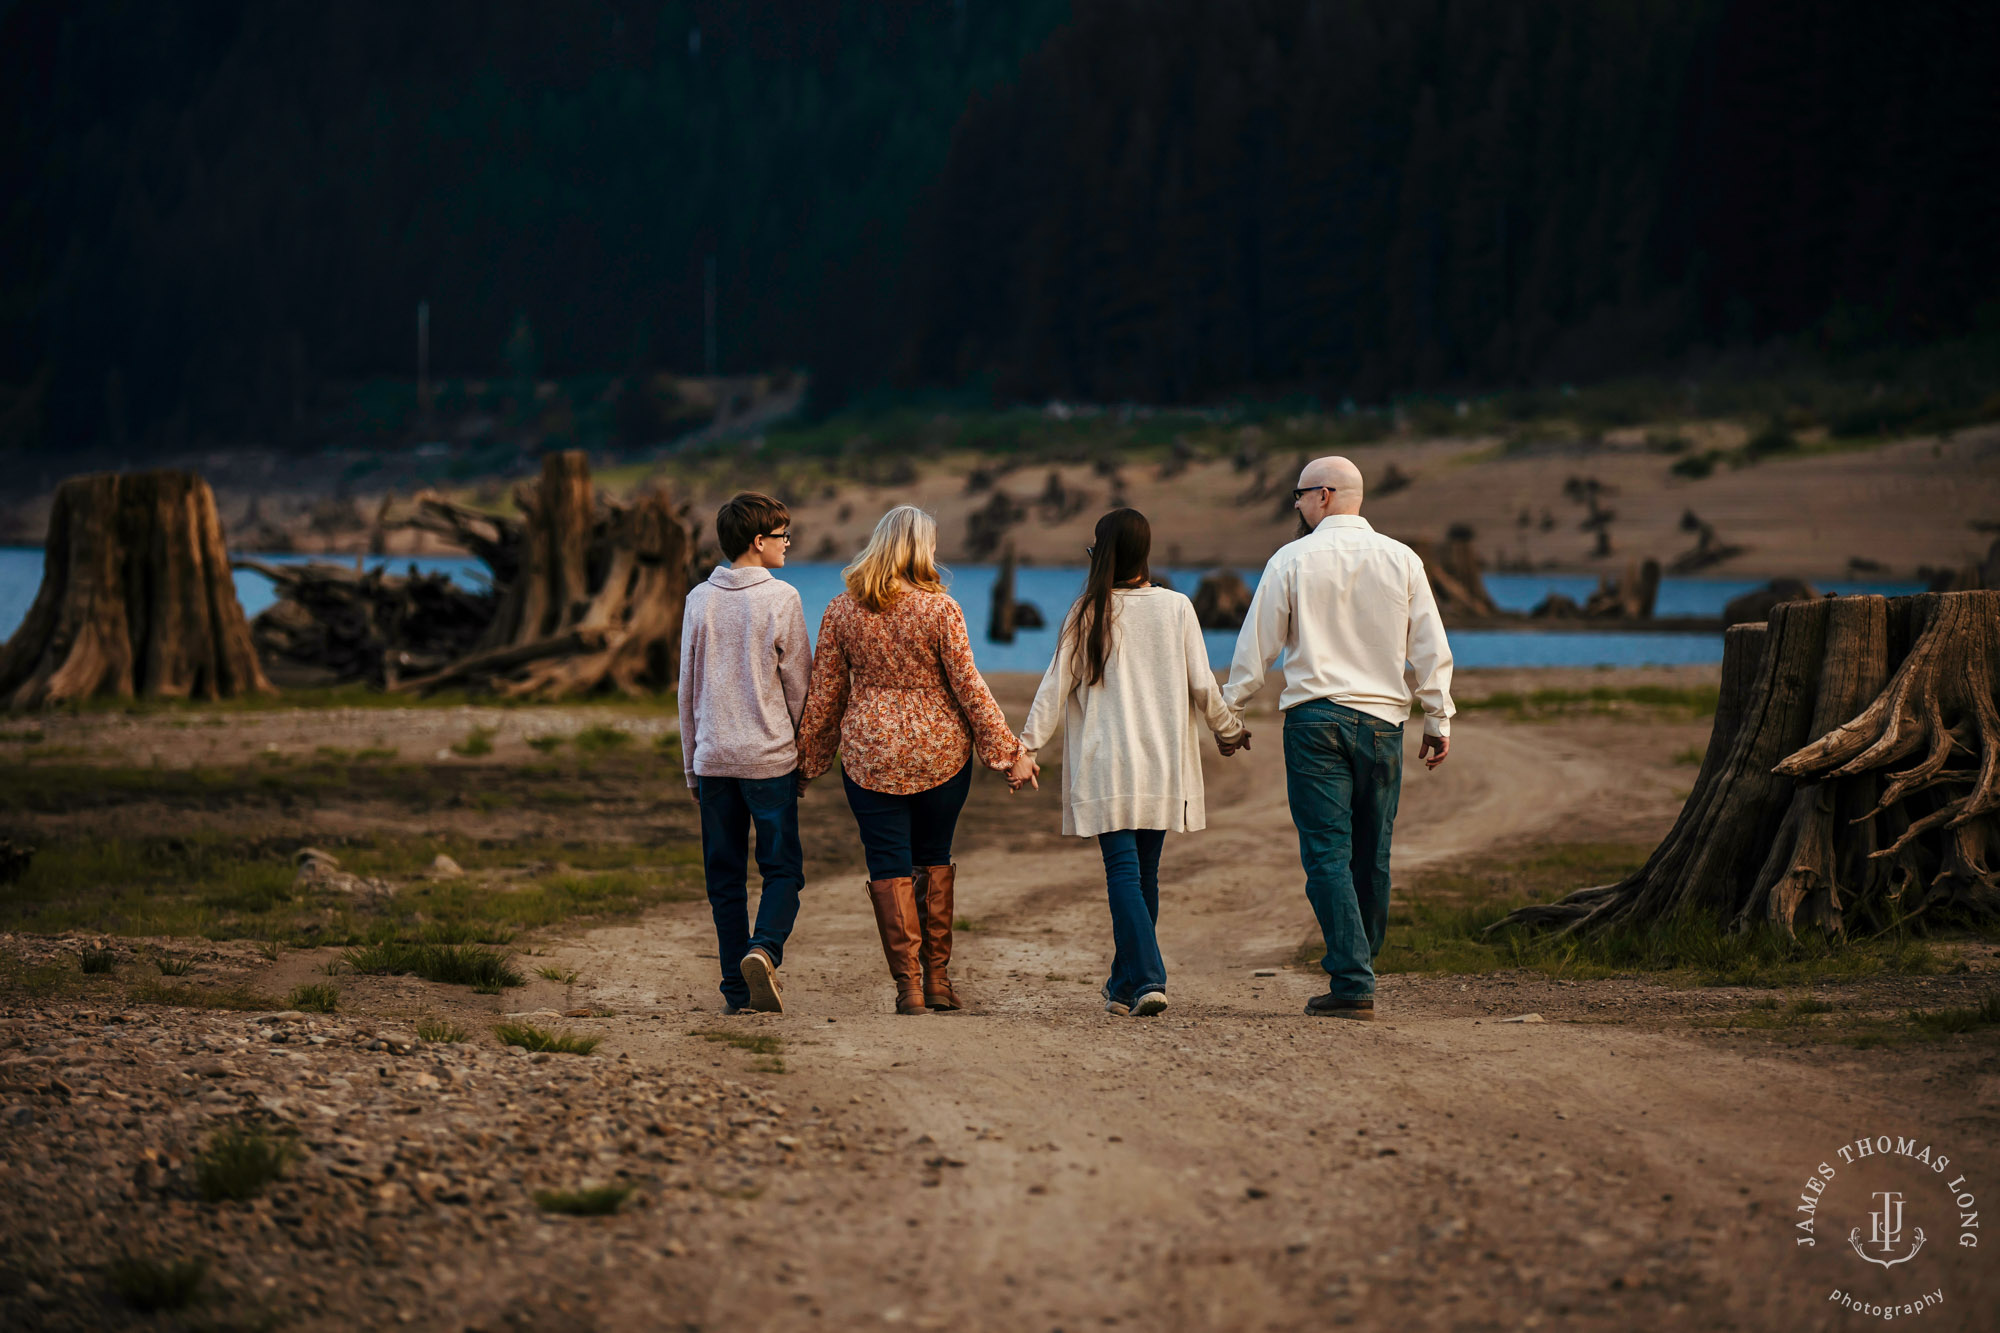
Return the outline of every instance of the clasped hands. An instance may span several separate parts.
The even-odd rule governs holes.
[[[1038,778],[1041,768],[1033,753],[1024,750],[1005,773],[1011,794],[1017,792],[1024,786],[1039,790]],[[1216,739],[1219,752],[1225,757],[1233,756],[1237,751],[1250,749],[1252,733],[1246,729],[1226,741],[1219,734]]]

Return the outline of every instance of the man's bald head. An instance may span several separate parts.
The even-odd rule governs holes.
[[[1331,496],[1319,492],[1304,499],[1325,502],[1318,517],[1305,512],[1302,502],[1302,513],[1314,527],[1319,518],[1328,515],[1354,515],[1360,512],[1363,496],[1363,483],[1360,471],[1349,459],[1339,456],[1327,456],[1313,460],[1302,470],[1297,485],[1301,488],[1325,486],[1331,489]]]

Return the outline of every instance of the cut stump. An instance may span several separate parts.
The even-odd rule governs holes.
[[[21,626],[0,651],[0,696],[15,711],[98,698],[218,698],[275,693],[260,664],[235,590],[213,493],[202,479],[189,471],[161,471],[76,477],[60,485],[52,506],[41,589]]]
[[[1839,937],[1859,923],[1879,929],[1943,911],[1978,918],[2000,912],[2000,591],[1971,591],[1901,598],[1847,597],[1785,603],[1771,609],[1769,621],[1727,629],[1720,700],[1706,759],[1679,819],[1643,868],[1619,883],[1582,889],[1557,902],[1520,909],[1499,923],[1593,932],[1685,915],[1706,917],[1742,929],[1766,924],[1790,936],[1802,925]]]

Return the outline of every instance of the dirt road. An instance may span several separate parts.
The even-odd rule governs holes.
[[[703,1326],[802,1327],[1283,1329],[1317,1322],[1375,1327],[1839,1327],[1849,1315],[1826,1301],[1869,1275],[1842,1244],[1800,1252],[1791,1226],[1797,1183],[1836,1148],[1875,1124],[1950,1142],[1990,1180],[1993,1106],[1977,1111],[1963,1088],[1897,1086],[1854,1052],[1805,1061],[1756,1057],[1652,1030],[1591,1024],[1557,986],[1499,992],[1475,979],[1385,980],[1375,1026],[1303,1017],[1318,973],[1285,966],[1310,926],[1287,815],[1275,717],[1247,756],[1211,761],[1211,831],[1170,840],[1163,868],[1162,936],[1172,1005],[1158,1020],[1110,1018],[1095,999],[1110,947],[1094,845],[1055,837],[1054,791],[1008,800],[997,781],[975,793],[1002,826],[978,818],[961,858],[958,974],[975,1002],[964,1014],[897,1018],[855,865],[818,867],[785,974],[790,1013],[728,1020],[730,1030],[783,1034],[793,1102],[901,1126],[932,1166],[876,1178],[856,1196],[750,1207],[716,1236],[704,1306],[687,1314]],[[1408,770],[1395,854],[1401,870],[1493,845],[1548,838],[1603,815],[1604,793],[1633,787],[1612,755],[1558,744],[1546,728],[1469,725],[1441,771]],[[600,980],[595,995],[623,1011],[713,1005],[712,940],[699,913],[591,933],[563,955]],[[1991,1264],[1940,1244],[1944,1304],[1925,1325],[1975,1328],[1996,1287]],[[820,847],[846,833],[836,792],[813,792],[807,816]],[[1521,993],[1549,1022],[1508,1025],[1471,1004]],[[628,1274],[606,1313],[638,1320],[651,1297],[643,1274]],[[1640,787],[1654,819],[1671,812],[1674,793]]]

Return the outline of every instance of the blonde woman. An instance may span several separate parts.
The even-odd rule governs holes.
[[[860,832],[870,876],[868,887],[901,1015],[961,1007],[948,976],[956,882],[950,850],[956,823],[969,790],[973,754],[990,769],[1008,771],[1023,752],[975,665],[963,613],[938,578],[935,519],[914,506],[898,506],[882,517],[862,553],[843,571],[847,590],[834,599],[823,616],[800,734],[800,774],[807,781],[828,772],[839,752],[846,794]]]

